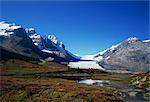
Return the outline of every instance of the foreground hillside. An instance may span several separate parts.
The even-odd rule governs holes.
[[[46,75],[49,73],[65,74],[69,73],[76,74],[85,74],[86,72],[73,71],[69,70],[66,66],[58,64],[54,62],[50,62],[45,64],[45,65],[32,64],[24,61],[18,60],[8,60],[6,61],[1,61],[1,67],[0,65],[1,75],[1,82],[0,89],[1,91],[0,96],[0,100],[3,102],[48,102],[46,101],[55,102],[110,102],[114,101],[118,102],[122,100],[120,100],[120,96],[107,89],[107,88],[92,86],[85,85],[77,83],[77,80],[69,80],[65,78],[57,78],[49,76],[50,77],[44,76],[42,76],[42,74]]]
[[[150,75],[149,73],[133,74],[126,74],[108,73],[97,70],[89,69],[91,70],[85,69],[87,70],[75,69],[71,69],[63,65],[53,62],[47,62],[43,65],[35,64],[24,61],[14,59],[12,60],[1,61],[0,66],[0,71],[1,71],[0,75],[1,79],[0,90],[0,100],[3,102],[48,102],[46,101],[55,102],[116,102],[127,101],[131,102],[135,101],[140,100],[143,102],[148,102],[150,97],[149,92],[150,92],[149,88],[150,84]],[[104,83],[103,85],[98,83],[94,83],[90,85],[83,84],[79,84],[78,80],[79,81],[85,79],[102,80],[106,80],[110,82],[108,83]]]

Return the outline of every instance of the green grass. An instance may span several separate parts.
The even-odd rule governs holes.
[[[18,74],[16,75],[21,74],[28,74],[33,73],[32,69],[28,68],[27,67],[15,64],[1,64],[0,66],[1,70],[3,70],[7,72],[7,74]]]

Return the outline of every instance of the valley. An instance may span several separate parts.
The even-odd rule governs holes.
[[[92,55],[79,56],[74,54],[67,50],[65,46],[62,41],[58,40],[55,35],[47,35],[43,36],[36,32],[34,28],[25,28],[21,26],[15,24],[11,24],[7,22],[0,22],[0,79],[0,101],[3,102],[139,102],[148,102],[150,99],[150,74],[149,70],[150,62],[150,40],[145,40],[143,41],[135,37],[131,37],[125,40],[118,44],[112,46],[96,54]]]

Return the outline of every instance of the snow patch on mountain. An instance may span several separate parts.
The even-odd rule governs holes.
[[[150,42],[150,40],[145,40],[142,42]]]
[[[10,26],[10,24],[4,22],[0,22],[0,31],[3,30],[4,30]]]
[[[9,36],[13,34],[14,34],[14,30],[22,27],[14,24],[9,24],[5,22],[1,21],[3,22],[0,22],[0,36]]]
[[[32,40],[36,46],[38,46],[39,49],[42,49],[40,50],[47,53],[51,53],[52,54],[53,53],[61,57],[66,57],[64,55],[66,54],[65,49],[61,46],[63,46],[63,43],[57,40],[57,38],[53,35],[49,35],[48,34],[47,39],[49,39],[52,44],[52,45],[55,49],[48,48],[44,45],[46,44],[50,44],[47,42],[46,41],[40,34],[37,34],[34,28],[26,28],[26,32],[27,32],[29,36]]]
[[[36,33],[35,29],[33,28],[26,28],[26,30],[25,28],[26,32],[28,35],[32,40],[37,47],[42,50],[43,48],[44,50],[45,46],[43,40],[43,39],[40,34]]]
[[[121,45],[120,42],[119,44],[114,45],[108,50],[113,51],[120,45]]]
[[[57,44],[58,40],[57,39],[54,35],[48,35],[48,39],[52,41],[53,43]]]
[[[140,40],[136,37],[130,37],[126,40],[129,41],[135,41]]]
[[[60,50],[64,49],[64,45],[63,42],[59,41],[56,37],[55,35],[48,35],[47,38],[53,42]]]
[[[49,50],[45,49],[42,49],[43,52],[50,53],[52,54],[53,52]]]
[[[97,55],[100,54],[98,55],[103,55],[107,50],[108,52],[108,49],[106,49],[102,51],[97,54]]]

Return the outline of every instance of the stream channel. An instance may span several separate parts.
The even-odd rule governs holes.
[[[148,102],[150,101],[144,98],[144,94],[142,93],[144,93],[144,89],[142,89],[132,86],[130,86],[126,84],[119,82],[115,81],[103,80],[98,80],[86,79],[84,80],[77,81],[79,82],[77,83],[84,84],[98,86],[110,88],[111,89],[115,91],[113,92],[119,93],[121,95],[123,102]]]

